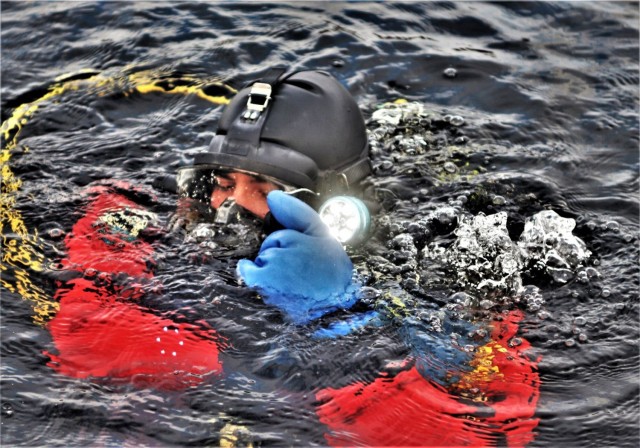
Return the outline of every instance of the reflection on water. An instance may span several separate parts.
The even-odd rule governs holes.
[[[2,443],[9,445],[258,445],[392,444],[578,446],[637,446],[638,290],[638,5],[621,3],[304,3],[300,4],[116,3],[2,3],[2,50]],[[313,335],[352,313],[300,328],[291,325],[235,281],[235,263],[254,250],[258,240],[242,246],[206,237],[212,229],[200,225],[185,235],[175,224],[176,197],[153,184],[187,162],[211,140],[221,108],[243,83],[276,63],[328,70],[350,87],[367,117],[376,192],[382,206],[371,241],[350,253],[364,287],[359,311],[377,311],[367,327],[346,337],[320,342]],[[142,366],[136,372],[114,372],[95,347],[59,345],[72,325],[89,335],[104,330],[104,345],[125,343],[140,348],[125,355],[151,362],[162,352],[144,354],[144,341],[160,339],[164,354],[189,361],[154,383]],[[131,276],[107,274],[96,247],[120,248],[115,258]],[[140,238],[148,252],[121,255]],[[121,315],[115,333],[101,315]],[[205,366],[200,350],[220,355]],[[127,210],[116,210],[104,199],[110,197]],[[80,376],[77,364],[95,363]],[[201,364],[213,376],[189,370]],[[87,246],[80,236],[96,236]]]

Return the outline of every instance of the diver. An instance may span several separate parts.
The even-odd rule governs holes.
[[[339,308],[348,309],[357,301],[357,288],[352,283],[353,266],[342,244],[365,237],[369,222],[368,210],[362,201],[354,196],[363,194],[362,183],[371,172],[365,124],[357,104],[347,90],[326,72],[309,71],[286,74],[283,70],[273,69],[262,80],[239,92],[222,114],[216,134],[207,152],[196,155],[193,167],[180,168],[177,181],[180,196],[203,201],[216,211],[214,222],[226,225],[247,215],[264,221],[269,232],[255,260],[240,260],[237,269],[240,278],[249,286],[259,289],[267,303],[280,309],[295,323],[306,323]],[[334,200],[320,206],[321,201],[328,198]],[[331,220],[333,231],[325,223]],[[320,215],[313,207],[320,208]]]
[[[369,208],[374,208],[367,180],[371,173],[366,126],[356,101],[336,79],[321,71],[288,72],[274,68],[239,92],[222,113],[216,133],[207,151],[196,155],[193,165],[179,169],[176,183],[182,200],[178,217],[187,209],[200,207],[220,229],[257,222],[266,236],[256,256],[238,261],[237,276],[248,286],[257,290],[265,303],[278,309],[293,325],[306,325],[332,314],[362,306],[346,325],[339,321],[316,334],[334,339],[368,325],[384,325],[383,314],[360,304],[361,288],[344,245],[362,243],[370,227]],[[197,385],[210,376],[226,372],[219,356],[228,342],[206,323],[191,324],[165,315],[160,317],[140,304],[144,284],[153,281],[154,247],[138,237],[153,230],[154,216],[124,193],[131,185],[94,186],[95,197],[66,240],[68,255],[63,264],[67,269],[83,273],[69,279],[57,292],[60,308],[49,326],[58,354],[49,353],[50,365],[59,372],[77,378],[121,379],[142,386],[176,389]],[[537,375],[520,355],[526,344],[511,348],[507,342],[513,335],[518,316],[506,316],[480,344],[484,349],[463,359],[472,365],[463,376],[445,384],[461,388],[463,400],[454,399],[442,384],[429,378],[429,363],[419,364],[421,351],[436,350],[408,328],[401,329],[414,353],[391,375],[387,366],[380,366],[378,379],[342,386],[327,385],[316,391],[318,419],[327,427],[326,440],[332,445],[424,445],[444,439],[456,444],[471,440],[483,440],[483,431],[508,431],[512,438],[531,429],[523,423],[503,423],[511,418],[507,411],[488,414],[487,400],[495,393],[504,403],[511,403],[503,388],[517,380],[528,386],[515,399],[524,401],[517,417],[524,421],[533,415],[537,394]],[[481,435],[469,438],[468,425],[473,418]],[[124,352],[122,347],[135,347],[135,353]],[[179,225],[192,226],[187,216]]]
[[[281,310],[295,324],[305,324],[335,310],[348,309],[358,301],[358,285],[352,281],[353,265],[342,245],[314,209],[325,196],[339,200],[324,214],[338,218],[335,227],[343,238],[363,237],[369,222],[363,202],[343,194],[359,194],[360,185],[371,172],[365,124],[357,104],[346,89],[326,72],[308,71],[287,74],[283,69],[272,69],[259,81],[240,91],[222,113],[216,134],[207,151],[196,157],[193,165],[179,170],[177,186],[182,198],[176,214],[179,218],[187,200],[190,206],[197,202],[215,213],[211,220],[222,229],[259,222],[268,234],[254,260],[240,260],[236,270],[247,286],[259,289],[265,302]],[[61,373],[78,378],[110,378],[158,388],[179,389],[202,382],[206,377],[224,372],[219,356],[225,339],[203,321],[196,325],[175,319],[166,313],[161,317],[140,303],[145,291],[154,280],[156,244],[147,237],[158,232],[155,215],[144,206],[152,201],[149,193],[123,182],[110,182],[88,188],[90,203],[65,239],[67,254],[60,264],[66,273],[55,294],[60,308],[48,325],[57,353],[47,353],[50,366]],[[345,215],[351,205],[359,222],[353,225],[353,213]],[[263,229],[248,226],[258,234]]]

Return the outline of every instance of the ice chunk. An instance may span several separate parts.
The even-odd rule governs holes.
[[[565,283],[573,277],[575,271],[588,259],[591,254],[582,240],[571,233],[575,227],[575,221],[570,218],[563,218],[554,211],[546,210],[536,214],[525,222],[524,230],[518,243],[528,261],[532,263],[542,262],[547,273],[560,283]]]
[[[499,292],[505,294],[516,294],[522,287],[520,273],[522,262],[519,248],[510,239],[507,228],[507,215],[504,211],[493,215],[487,216],[481,213],[476,216],[462,216],[454,233],[457,238],[446,253],[447,263],[456,273],[458,282],[467,289],[487,293]],[[431,251],[425,251],[425,254],[436,255]]]

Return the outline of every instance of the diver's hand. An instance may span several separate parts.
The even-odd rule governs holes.
[[[255,261],[241,260],[237,268],[238,273],[248,286],[257,288],[263,294],[265,302],[278,308],[284,312],[296,323],[303,324],[336,309],[352,307],[356,300],[356,287],[351,284],[353,266],[343,247],[331,234],[316,212],[309,206],[298,199],[279,191],[272,191],[266,199],[272,214],[286,228],[273,233],[266,238]]]

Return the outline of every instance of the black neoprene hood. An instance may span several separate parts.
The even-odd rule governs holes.
[[[292,186],[307,188],[320,192],[330,191],[336,183],[352,185],[360,181],[371,172],[365,123],[357,104],[348,91],[334,78],[325,72],[313,71],[303,71],[281,76],[270,83],[272,90],[268,103],[257,119],[247,119],[247,104],[252,85],[242,89],[226,107],[220,119],[215,137],[210,144],[207,152],[196,155],[193,166],[214,166],[251,172],[271,177]]]

